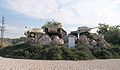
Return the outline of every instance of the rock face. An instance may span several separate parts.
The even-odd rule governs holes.
[[[90,34],[91,38],[97,42],[97,46],[101,47],[106,48],[109,46],[110,46],[105,40],[103,36],[100,34],[99,35],[95,34],[91,34],[91,36]]]
[[[87,36],[86,35],[82,35],[78,38],[77,43],[79,46],[89,46],[89,40]]]
[[[52,41],[50,37],[46,34],[42,33],[33,33],[36,35],[33,37],[28,37],[27,43],[28,42],[32,44],[36,44],[45,45],[50,45]]]
[[[89,35],[84,35],[86,34],[79,35],[81,36],[77,39],[76,44],[79,46],[86,46],[90,48],[91,49],[98,47],[103,48],[107,48],[109,45],[104,39],[102,36],[103,35],[99,35],[90,33]]]
[[[46,34],[42,35],[42,36],[37,39],[39,39],[38,42],[40,45],[50,45],[52,41],[50,37],[47,35]]]
[[[27,42],[28,42],[34,45],[34,44],[39,45],[63,45],[64,44],[64,40],[59,38],[57,35],[52,35],[51,37],[48,35],[43,33],[39,33],[35,32],[37,33],[34,32],[34,35],[30,36],[28,36],[28,38]],[[33,34],[33,33],[32,32],[32,34]]]
[[[58,36],[54,35],[52,36],[51,37],[52,41],[52,45],[63,45],[64,44],[64,40],[59,38]]]
[[[83,26],[84,27],[79,27],[77,31],[71,31],[70,35],[74,35],[74,36],[78,37],[78,38],[75,43],[76,43],[77,47],[83,46],[88,47],[91,49],[93,49],[97,47],[98,49],[98,47],[103,48],[108,48],[106,47],[110,46],[105,40],[103,36],[101,35],[103,34],[91,33],[90,30],[94,28],[91,28]]]
[[[91,49],[93,49],[93,46],[90,45],[91,43],[90,39],[85,35],[81,35],[76,41],[77,47],[83,47],[81,46],[87,47]]]

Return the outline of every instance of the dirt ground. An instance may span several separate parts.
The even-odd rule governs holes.
[[[120,70],[120,59],[116,59],[100,60],[86,60],[82,61],[84,60],[80,61],[69,61],[61,60],[63,61],[59,60],[54,61],[48,60],[34,60],[18,59],[14,59],[4,58],[0,57],[0,70]]]

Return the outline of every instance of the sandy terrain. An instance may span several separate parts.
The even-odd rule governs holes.
[[[79,61],[56,61],[40,60],[30,60],[18,59],[14,59],[4,58],[0,57],[0,70],[120,70],[120,59],[116,59],[104,60],[95,60]]]

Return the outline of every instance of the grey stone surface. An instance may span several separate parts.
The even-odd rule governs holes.
[[[54,35],[53,38],[52,44],[55,45],[63,45],[64,44],[64,40],[59,38],[59,37]]]
[[[46,60],[34,60],[18,59],[14,59],[4,58],[0,58],[0,70],[120,70],[120,59],[116,59],[104,60],[92,60],[76,61],[67,61],[61,60],[63,61],[59,60],[54,61]]]

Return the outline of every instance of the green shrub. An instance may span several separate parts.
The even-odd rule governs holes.
[[[99,30],[100,31],[98,32],[103,34],[106,41],[112,44],[116,45],[120,45],[120,25],[116,25],[112,26],[105,24],[99,24],[99,28],[98,26]]]
[[[120,56],[120,47],[118,46],[116,46],[114,47],[106,49],[111,52],[115,52],[119,54]]]
[[[79,61],[80,60],[84,60],[95,59],[95,58],[91,53],[87,53],[84,51],[78,51],[77,53]]]
[[[58,60],[62,59],[62,55],[61,57],[62,53],[62,50],[57,46],[53,46],[55,47],[50,47],[49,51],[48,52],[48,58],[52,60]]]
[[[28,44],[18,44],[20,45],[15,45],[3,48],[0,49],[0,56],[12,58],[27,59],[34,59],[49,60],[81,60],[96,59],[94,58],[101,59],[107,59],[116,58],[120,58],[120,48],[119,46],[115,46],[114,48],[114,46],[110,47],[107,49],[101,49],[91,50],[87,47],[82,46],[80,47],[75,48],[71,48],[63,46],[42,46],[40,45],[36,46],[32,46]]]
[[[112,46],[112,47],[107,49],[110,53],[111,51],[111,53],[113,56],[113,58],[120,58],[120,46]]]
[[[66,51],[66,53],[63,53],[64,59],[67,60],[78,60],[78,54],[77,56],[76,52],[72,51]]]
[[[102,50],[95,50],[93,54],[96,58],[101,59],[111,59],[112,58],[112,54],[108,51],[104,49]]]

